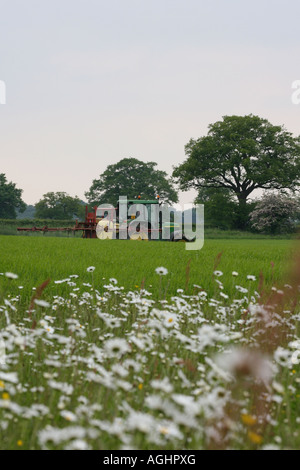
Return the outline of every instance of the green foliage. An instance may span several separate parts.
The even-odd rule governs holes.
[[[17,210],[17,219],[33,219],[35,216],[35,209],[34,205],[26,205],[24,212]]]
[[[140,195],[142,199],[154,199],[158,194],[165,203],[178,202],[178,197],[171,180],[167,178],[167,174],[163,171],[156,169],[157,164],[154,162],[144,162],[134,158],[124,158],[115,164],[109,165],[100,177],[94,180],[89,190],[85,194],[90,204],[102,204],[107,203],[116,205],[120,196],[126,196],[130,199],[135,199]]]
[[[242,204],[238,204],[233,195],[227,188],[200,188],[195,203],[204,204],[205,212],[205,226],[217,228],[223,230],[232,230],[250,229],[249,216],[250,211],[253,210],[254,204],[252,203]]]
[[[204,204],[205,210],[205,225],[222,229],[232,229],[235,225],[235,214],[237,205],[233,198],[231,193],[225,188],[201,188],[199,191],[195,202],[199,204]]]
[[[225,188],[235,196],[240,205],[239,222],[241,228],[245,222],[246,205],[249,195],[257,188],[270,189],[294,189],[299,186],[300,170],[300,137],[295,138],[281,126],[275,126],[266,120],[254,115],[246,116],[225,116],[222,120],[210,125],[208,135],[195,140],[191,139],[185,148],[187,159],[174,169],[173,175],[179,183],[182,190],[193,188],[199,189],[204,188]]]
[[[19,209],[20,212],[25,211],[26,205],[21,197],[22,193],[22,190],[17,188],[15,184],[11,182],[7,182],[6,176],[2,173],[0,176],[0,218],[4,218],[15,219],[17,214],[16,213],[16,209]]]
[[[34,206],[36,210],[35,215],[36,218],[51,219],[70,219],[76,217],[84,218],[84,206],[81,200],[77,196],[73,197],[64,192],[49,192],[44,194],[42,199]]]

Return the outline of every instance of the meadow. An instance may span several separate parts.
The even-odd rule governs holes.
[[[75,238],[25,237],[1,236],[0,287],[0,449],[295,449],[299,448],[300,396],[299,278],[290,275],[292,262],[298,254],[296,242],[289,240],[206,240],[202,251],[186,251],[184,243],[88,240]]]
[[[30,236],[24,237],[1,236],[0,240],[1,246],[1,271],[12,271],[18,273],[20,282],[23,286],[22,296],[30,300],[31,288],[50,278],[52,282],[48,289],[52,289],[55,285],[53,281],[61,279],[73,274],[79,275],[82,282],[90,282],[91,278],[86,271],[87,266],[97,266],[93,278],[94,285],[101,290],[107,279],[114,277],[127,290],[142,287],[151,288],[155,297],[176,295],[177,289],[182,288],[189,294],[194,293],[194,285],[202,287],[212,295],[216,287],[212,276],[218,256],[219,267],[224,272],[224,285],[231,296],[234,292],[234,280],[231,273],[237,271],[242,282],[246,282],[246,276],[252,274],[258,278],[261,271],[268,286],[283,279],[288,268],[288,261],[292,256],[294,242],[287,240],[242,240],[206,240],[203,249],[196,251],[185,250],[185,243],[155,242],[141,242],[117,240],[94,240],[73,238],[39,237]],[[165,266],[169,272],[168,279],[162,287],[154,269],[159,266]]]

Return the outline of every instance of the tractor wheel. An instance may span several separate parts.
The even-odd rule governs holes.
[[[180,237],[179,239],[180,233],[181,232],[175,231],[171,233],[170,237],[170,241],[175,242],[188,242],[189,240],[183,235],[181,235],[181,239]],[[177,235],[176,237],[174,236]]]

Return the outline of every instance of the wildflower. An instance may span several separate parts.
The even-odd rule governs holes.
[[[13,280],[14,279],[18,279],[18,275],[11,272],[6,272],[5,275],[6,277]]]
[[[249,438],[253,443],[258,445],[262,443],[263,439],[260,435],[254,432],[250,431],[248,431],[248,436]]]
[[[39,306],[47,308],[50,307],[50,304],[47,302],[43,300],[35,299],[34,298],[34,303]]]
[[[242,418],[243,423],[248,426],[253,426],[257,421],[256,417],[253,416],[248,414],[242,414],[241,418]]]
[[[163,378],[165,379],[159,380],[152,380],[150,385],[151,385],[153,389],[160,390],[166,393],[169,393],[173,391],[173,386],[167,377]]]
[[[77,418],[75,414],[71,412],[66,410],[62,410],[60,413],[60,415],[68,421],[73,422],[77,420]]]
[[[235,287],[239,292],[243,293],[247,293],[248,291],[248,289],[241,287],[243,286],[236,285]]]
[[[234,348],[230,353],[224,354],[219,354],[217,357],[217,365],[223,370],[238,376],[252,376],[266,384],[269,382],[272,376],[272,368],[269,359],[263,355],[257,353],[257,352],[241,348]]]
[[[41,445],[45,445],[48,442],[53,442],[53,445],[62,443],[60,442],[68,441],[72,439],[82,439],[86,437],[91,437],[89,438],[95,439],[98,435],[97,431],[91,428],[84,428],[80,426],[72,426],[65,428],[61,429],[57,428],[47,425],[43,430],[39,431],[38,436],[39,441]]]
[[[238,272],[234,271],[232,272],[232,276],[236,277],[237,275],[238,277]]]
[[[289,367],[291,363],[295,363],[296,357],[292,355],[290,351],[280,346],[275,350],[274,355],[274,360],[279,364],[284,367]]]
[[[220,292],[220,297],[221,295],[224,299],[228,299],[230,297],[222,292]]]
[[[12,383],[17,384],[19,380],[18,381],[18,377],[17,373],[13,372],[2,372],[1,370],[0,374],[0,378],[4,381]]]
[[[261,449],[263,450],[267,450],[272,451],[279,450],[279,447],[274,444],[268,444],[264,445]]]
[[[168,270],[166,268],[162,267],[159,267],[155,269],[155,271],[158,275],[162,276],[160,275],[166,275],[168,274]]]
[[[214,273],[215,276],[219,277],[223,275],[223,272],[221,271],[215,270]]]
[[[165,427],[160,427],[159,430],[160,433],[164,435],[168,435],[169,433],[169,429]]]
[[[3,393],[2,394],[2,399],[5,400],[10,400],[10,396],[9,393],[5,392]]]
[[[141,390],[143,389],[143,384],[141,383],[138,384],[138,389]]]
[[[5,386],[4,382],[0,380],[0,388],[4,389],[5,387]]]
[[[175,313],[164,312],[162,316],[164,326],[168,328],[173,327],[178,327],[178,322],[179,318],[178,315],[174,314]]]
[[[156,425],[156,423],[155,418],[150,415],[146,413],[141,412],[137,412],[132,410],[127,419],[127,423],[128,429],[133,430],[137,430],[139,431],[147,434],[155,429]]]
[[[256,279],[257,278],[253,275],[247,275],[247,279],[251,281],[255,281]]]
[[[22,440],[18,440],[17,443],[18,446],[22,446],[23,445],[23,441]]]
[[[74,439],[76,440],[72,440],[64,449],[65,450],[90,450],[90,446],[87,443],[87,442],[82,439]]]
[[[95,268],[94,266],[91,266],[87,268],[87,272],[94,272]]]
[[[67,395],[71,395],[73,392],[73,386],[70,384],[58,382],[54,380],[49,380],[48,383],[50,387],[56,390],[59,390]],[[45,374],[44,375],[45,377]]]
[[[282,394],[284,393],[284,387],[279,383],[275,381],[272,384],[273,387],[276,392]]]
[[[105,342],[104,347],[105,351],[109,357],[114,356],[121,356],[127,352],[131,350],[126,340],[121,338],[111,338],[113,339],[109,339]]]

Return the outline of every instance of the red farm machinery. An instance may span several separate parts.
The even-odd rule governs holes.
[[[122,200],[119,201],[116,208],[108,205],[106,206],[94,207],[91,213],[86,205],[85,218],[84,222],[76,220],[74,227],[49,227],[46,225],[42,227],[32,227],[28,228],[20,227],[16,228],[20,232],[41,232],[44,234],[54,232],[65,232],[74,234],[80,230],[82,233],[82,238],[112,238],[107,236],[102,237],[103,231],[107,231],[107,225],[114,228],[117,238],[125,239],[129,238],[134,239],[174,239],[174,231],[180,228],[179,224],[172,222],[165,223],[159,218],[158,225],[154,228],[150,223],[142,222],[151,220],[154,204],[156,211],[160,206],[159,196],[153,200],[143,200],[139,197],[138,199]],[[140,232],[139,226],[136,227],[135,237],[133,237],[129,234],[130,224],[137,216],[142,223],[143,228]],[[139,211],[135,212],[134,207],[140,208],[142,213]],[[167,237],[163,236],[164,229],[168,233]],[[102,220],[103,224],[101,229]]]
[[[93,212],[88,212],[88,206],[86,206],[85,216],[85,220],[79,223],[77,219],[73,227],[49,227],[46,225],[42,227],[36,227],[34,226],[29,228],[19,227],[16,229],[20,232],[42,232],[43,234],[47,233],[56,232],[64,232],[71,233],[75,234],[75,232],[80,231],[82,232],[82,238],[97,238],[96,231],[97,223],[98,223],[96,215],[97,213],[97,206],[93,207]]]

